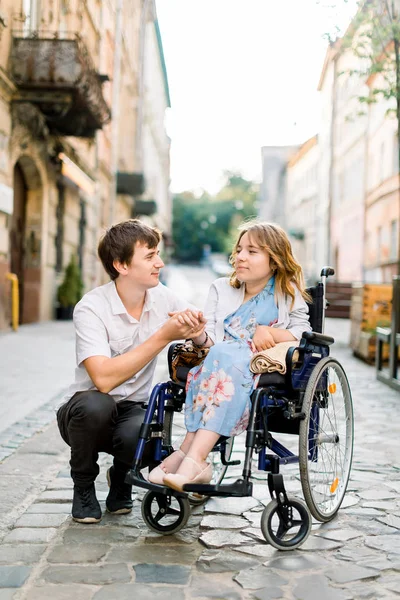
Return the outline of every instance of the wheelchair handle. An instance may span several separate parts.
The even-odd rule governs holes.
[[[321,277],[325,277],[332,276],[336,273],[335,272],[333,268],[329,266],[325,266],[321,271]]]
[[[325,312],[328,305],[328,303],[326,299],[326,278],[335,274],[335,272],[333,268],[329,266],[325,266],[321,271],[321,281],[323,285],[323,304],[322,327],[322,332],[320,333],[324,333],[325,321]]]

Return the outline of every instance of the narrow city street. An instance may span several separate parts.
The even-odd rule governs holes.
[[[108,492],[105,473],[111,463],[109,455],[100,455],[101,470],[96,486],[103,513],[101,524],[86,526],[74,523],[71,518],[72,483],[68,467],[69,450],[60,437],[54,421],[54,412],[72,377],[74,366],[74,338],[72,322],[56,322],[22,326],[19,331],[0,335],[2,397],[0,422],[0,600],[101,600],[230,599],[335,600],[392,599],[400,595],[400,501],[399,414],[400,394],[376,380],[374,368],[353,357],[348,345],[350,321],[327,319],[326,332],[337,339],[330,353],[342,363],[348,376],[353,396],[355,420],[355,437],[353,467],[347,495],[337,517],[326,525],[314,522],[310,537],[299,550],[280,553],[265,542],[260,529],[261,512],[270,499],[264,475],[255,472],[253,498],[210,499],[205,505],[194,507],[187,526],[174,536],[161,536],[148,530],[141,517],[142,489],[136,493],[133,512],[129,515],[113,516],[105,512],[104,501]],[[208,268],[169,265],[167,280],[169,286],[189,301],[203,308],[209,284],[215,277]],[[297,465],[282,469],[290,494],[302,497]],[[156,372],[156,381],[167,380],[166,359],[163,351]],[[244,459],[244,439],[240,435],[235,442],[235,458]],[[182,432],[182,415],[178,415],[174,435],[178,438]],[[228,480],[233,481],[240,473],[240,466],[228,470]]]

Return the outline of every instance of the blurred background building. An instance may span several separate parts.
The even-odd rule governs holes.
[[[114,222],[137,215],[158,225],[169,234],[171,226],[171,211],[169,189],[169,143],[164,124],[165,111],[170,103],[167,77],[154,0],[113,0],[109,2],[69,0],[5,0],[0,7],[0,329],[8,326],[10,321],[10,283],[6,278],[7,271],[16,274],[19,282],[20,323],[53,319],[58,285],[71,256],[77,257],[86,291],[99,283],[103,276],[96,260],[96,249],[99,236],[104,229]]]
[[[297,256],[303,266],[308,282],[314,282],[323,263],[335,267],[336,281],[350,285],[356,283],[390,283],[398,268],[400,188],[399,175],[397,121],[387,110],[395,108],[394,103],[380,95],[375,102],[360,107],[360,98],[369,96],[376,88],[385,89],[380,73],[364,78],[356,72],[361,69],[360,60],[350,49],[343,49],[340,40],[328,47],[319,83],[322,116],[320,132],[298,148],[262,147],[262,178],[259,213],[261,217],[278,222],[288,230]]]

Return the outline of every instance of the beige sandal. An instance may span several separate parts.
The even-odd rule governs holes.
[[[165,475],[171,473],[175,473],[178,468],[183,460],[186,456],[180,448],[172,453],[163,461],[149,473],[148,480],[152,483],[163,485]],[[168,460],[169,462],[168,467],[164,464]],[[170,469],[169,471],[163,469],[163,466]],[[170,460],[173,456],[175,460]]]
[[[195,477],[191,478],[185,475],[175,474],[167,474],[165,475],[163,483],[169,487],[177,491],[183,491],[183,486],[188,483],[194,483],[205,484],[210,483],[213,474],[212,467],[211,463],[205,463],[208,465],[204,468],[200,465],[193,459],[191,457],[185,456],[184,460],[188,460],[192,462],[197,468],[200,472]]]

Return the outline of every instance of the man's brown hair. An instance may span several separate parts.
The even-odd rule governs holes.
[[[137,219],[131,219],[111,226],[104,234],[100,240],[98,247],[98,255],[102,263],[105,270],[113,281],[120,275],[113,265],[116,260],[122,263],[130,264],[134,253],[134,249],[137,242],[146,245],[151,249],[155,248],[161,241],[162,235],[160,231],[155,227],[151,227]]]

